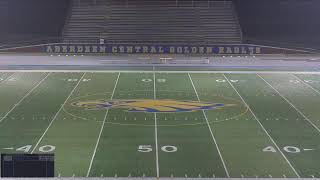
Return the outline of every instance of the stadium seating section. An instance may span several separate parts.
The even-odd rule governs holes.
[[[104,39],[108,42],[121,43],[144,43],[148,42],[153,43],[188,43],[192,44],[199,43],[212,43],[240,43],[242,38],[241,30],[233,3],[230,1],[215,1],[167,0],[106,0],[73,0],[63,33],[64,42],[99,42],[99,39]]]

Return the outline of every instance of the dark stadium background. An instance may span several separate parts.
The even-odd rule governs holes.
[[[234,0],[236,4],[237,10],[244,35],[245,42],[265,44],[284,43],[291,43],[303,45],[307,47],[319,47],[320,37],[320,22],[318,19],[320,13],[319,9],[320,5],[320,0]],[[7,8],[1,9],[0,14],[0,41],[11,37],[13,35],[22,41],[31,36],[34,38],[43,39],[49,37],[53,38],[58,37],[63,26],[70,2],[70,0],[11,0]]]

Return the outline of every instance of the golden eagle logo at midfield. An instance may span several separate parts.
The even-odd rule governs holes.
[[[82,101],[72,103],[72,106],[84,108],[88,110],[101,110],[105,109],[118,108],[127,109],[128,112],[139,112],[156,113],[160,113],[183,112],[191,112],[199,110],[208,110],[220,108],[224,107],[225,105],[221,103],[211,103],[207,102],[189,101],[167,100],[150,100],[112,100],[108,101],[104,100]]]

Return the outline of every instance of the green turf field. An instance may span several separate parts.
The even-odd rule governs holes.
[[[75,176],[80,177],[197,177],[320,177],[320,75],[304,74],[265,73],[257,74],[189,73],[145,72],[64,72],[0,72],[0,153],[54,153],[56,161],[56,176],[67,177]]]

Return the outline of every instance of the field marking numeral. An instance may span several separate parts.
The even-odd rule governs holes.
[[[39,149],[40,152],[42,152],[46,153],[54,151],[56,148],[55,146],[49,145],[44,145],[46,146],[41,146]]]
[[[25,152],[25,153],[29,152],[32,147],[32,145],[27,145],[16,149],[16,151],[18,151]]]
[[[268,146],[264,148],[263,151],[264,152],[276,152],[276,149],[272,146]]]
[[[221,83],[225,83],[228,81],[224,79],[217,79],[216,82]],[[235,83],[239,82],[239,80],[230,80],[230,82]]]
[[[292,146],[286,146],[282,148],[284,149],[283,150],[289,153],[300,153],[301,151],[298,147]],[[264,152],[272,152],[274,153],[278,151],[272,146],[268,146],[264,148],[263,151]]]
[[[166,79],[157,79],[157,82],[160,83],[165,83],[166,81]]]
[[[289,82],[291,83],[298,84],[301,82],[298,80],[290,80]]]
[[[15,78],[11,78],[6,81],[17,81],[17,79]]]
[[[162,146],[161,149],[162,151],[170,153],[173,152],[177,152],[177,150],[178,150],[176,146],[166,145],[167,146]]]
[[[78,79],[67,79],[68,82],[74,82],[78,81]]]
[[[143,79],[140,81],[148,83],[150,82],[154,82],[153,81],[152,79]],[[166,79],[157,79],[157,82],[160,83],[165,83],[166,81]]]
[[[162,146],[161,149],[164,152],[171,153],[173,152],[177,152],[178,148],[176,146],[168,145],[164,145],[166,146]],[[151,145],[139,145],[138,147],[138,151],[140,152],[149,153],[147,152],[152,152],[152,150],[153,150]]]
[[[302,151],[298,148],[293,146],[286,146],[283,148],[286,152],[291,153],[299,153]]]
[[[72,82],[76,82],[80,79],[68,79],[65,81]],[[82,79],[82,82],[86,82],[91,81],[91,79]]]
[[[148,82],[146,83],[151,82],[152,82],[152,79],[143,79],[140,81],[144,82]]]
[[[45,153],[51,152],[55,150],[56,148],[55,146],[49,145],[45,145],[40,147],[39,146],[39,151]],[[31,150],[32,146],[33,145],[25,145],[27,146],[23,146],[21,147],[16,149],[16,151],[19,151],[27,153]]]
[[[152,146],[150,145],[140,145],[138,149],[139,152],[151,152],[152,150]]]
[[[86,82],[91,81],[91,79],[83,79],[82,82]]]

